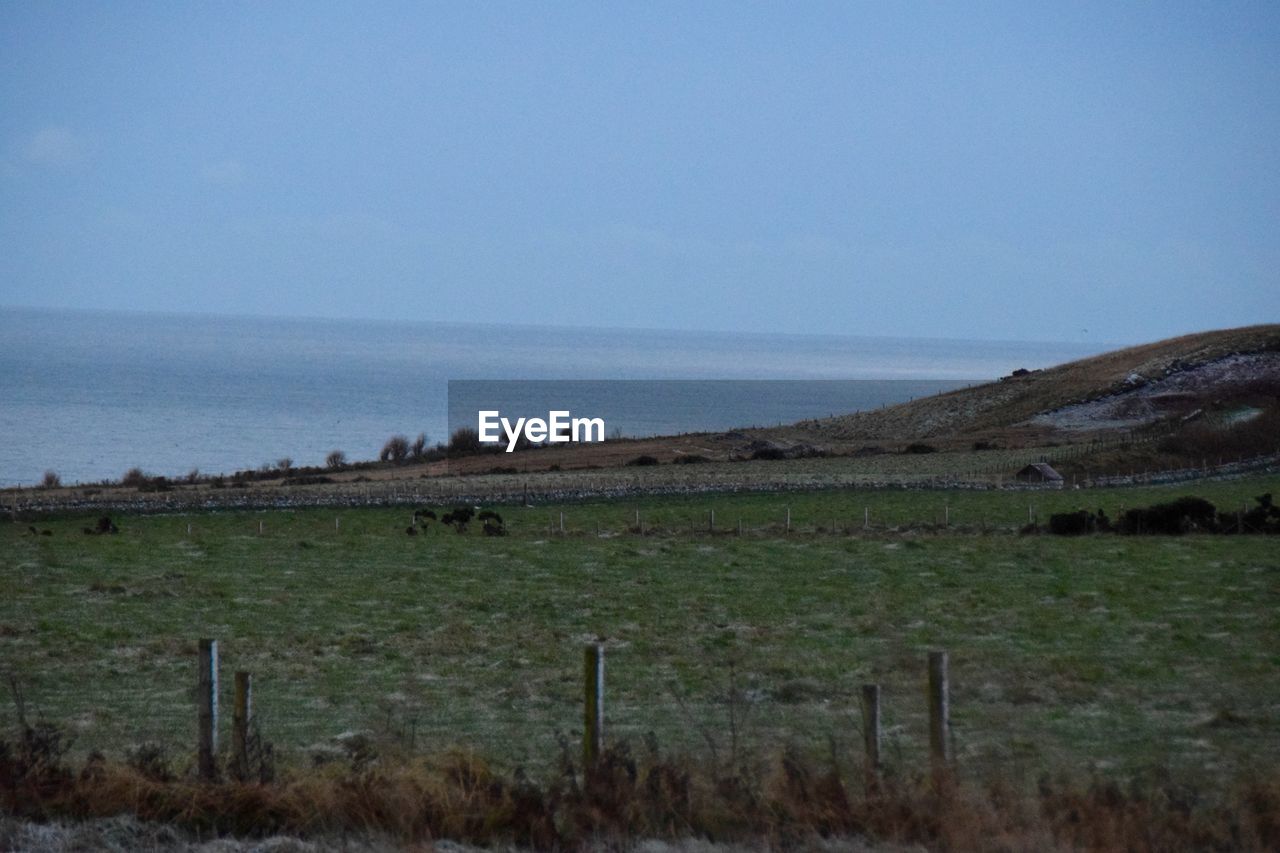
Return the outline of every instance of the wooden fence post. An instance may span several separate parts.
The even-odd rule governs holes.
[[[931,763],[935,782],[943,782],[949,774],[949,764],[951,759],[950,740],[948,655],[947,651],[931,651],[928,655],[928,693]]]
[[[198,723],[198,772],[201,779],[211,781],[216,778],[218,702],[218,658],[217,641],[212,639],[200,639],[199,644],[197,699]]]
[[[791,528],[791,511],[788,505],[786,509],[785,526],[785,531],[790,534]]]
[[[709,524],[708,528],[709,532],[714,532],[715,526],[715,511],[713,507],[709,512]]]
[[[604,710],[604,649],[601,643],[593,643],[584,648],[584,715],[583,758],[584,770],[593,766],[599,758],[603,748]]]
[[[559,533],[563,536],[565,532],[564,513],[562,510],[559,514]]]
[[[863,732],[866,764],[866,779],[868,787],[874,787],[878,782],[881,765],[881,748],[882,736],[881,725],[880,684],[863,684],[862,691]]]
[[[245,781],[249,776],[248,742],[249,725],[252,717],[252,682],[250,672],[236,671],[234,678],[234,697],[232,727],[232,763],[234,774],[238,780]]]

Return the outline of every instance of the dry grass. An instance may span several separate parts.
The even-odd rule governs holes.
[[[295,774],[267,784],[201,783],[188,779],[160,780],[133,768],[92,758],[76,772],[53,761],[22,762],[12,746],[0,753],[0,807],[10,815],[39,820],[84,820],[125,815],[206,836],[330,836],[349,833],[384,835],[407,845],[446,839],[480,845],[512,844],[541,850],[621,845],[641,839],[703,839],[793,848],[812,838],[864,838],[876,843],[913,844],[945,850],[1265,850],[1280,846],[1280,778],[1246,780],[1224,796],[1204,801],[1194,789],[1165,780],[1150,780],[1122,789],[1111,783],[1073,784],[1044,782],[1032,793],[999,782],[934,783],[923,778],[887,780],[868,788],[835,769],[808,763],[789,752],[724,773],[684,758],[668,758],[654,751],[636,760],[625,747],[615,745],[587,772],[563,756],[559,770],[543,782],[498,773],[476,755],[457,752],[432,760],[395,760],[360,769],[346,764]]]

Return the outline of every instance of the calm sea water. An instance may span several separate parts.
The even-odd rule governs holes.
[[[298,465],[320,464],[329,450],[343,449],[351,459],[374,458],[389,435],[426,433],[433,442],[448,435],[448,380],[807,380],[802,383],[717,383],[714,395],[687,383],[664,399],[653,383],[633,384],[635,394],[647,385],[646,417],[626,430],[627,434],[651,434],[787,422],[890,402],[1007,374],[1014,368],[1048,366],[1106,349],[1078,344],[635,331],[105,313],[0,308],[0,485],[32,485],[50,468],[70,483],[117,478],[134,465],[154,474],[179,475],[191,470],[227,472],[290,457]],[[528,383],[533,410],[545,400],[546,383]],[[601,382],[602,394],[618,395],[625,384]],[[860,384],[834,380],[917,380]],[[572,401],[577,408],[593,405],[590,396]]]

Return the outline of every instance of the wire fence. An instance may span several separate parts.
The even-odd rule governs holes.
[[[950,467],[933,464],[933,454],[909,455],[869,461],[844,457],[773,462],[651,466],[597,472],[580,470],[443,476],[288,486],[266,483],[219,489],[180,487],[160,492],[83,488],[59,496],[37,489],[13,489],[3,498],[4,508],[15,516],[25,512],[114,510],[148,512],[179,512],[200,510],[433,505],[480,502],[521,505],[587,500],[728,493],[757,493],[849,489],[1039,490],[1049,488],[1090,488],[1221,479],[1275,471],[1280,465],[1280,454],[1202,460],[1200,466],[1153,470],[1133,470],[1126,474],[1078,473],[1052,483],[1020,479],[1016,472],[1030,463],[1045,461],[1063,463],[1086,458],[1106,448],[1151,440],[1139,438],[998,453],[994,461]]]
[[[454,749],[477,750],[505,766],[544,770],[566,759],[589,763],[605,744],[627,743],[632,750],[692,756],[729,768],[788,748],[875,768],[887,763],[922,767],[928,759],[949,761],[955,753],[957,728],[951,718],[946,662],[931,652],[884,690],[876,683],[874,706],[868,706],[868,684],[824,685],[808,680],[764,688],[731,664],[714,666],[706,683],[681,682],[676,668],[638,659],[607,641],[565,645],[564,668],[546,695],[516,680],[504,689],[482,695],[466,690],[464,678],[418,678],[418,687],[391,690],[371,676],[343,686],[323,678],[254,675],[243,650],[232,644],[202,639],[176,659],[131,668],[129,673],[100,672],[54,682],[29,672],[13,679],[15,722],[53,721],[62,725],[82,758],[96,751],[137,763],[158,758],[175,772],[205,776],[254,776],[266,766],[303,768],[335,763],[367,764],[384,756],[440,755]],[[990,743],[973,742],[960,752],[977,761]]]

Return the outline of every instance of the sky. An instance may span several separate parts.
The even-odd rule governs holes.
[[[0,305],[201,313],[948,338],[1136,342],[1211,328],[1280,321],[1280,4],[1272,2],[640,3],[15,2],[0,2]]]

